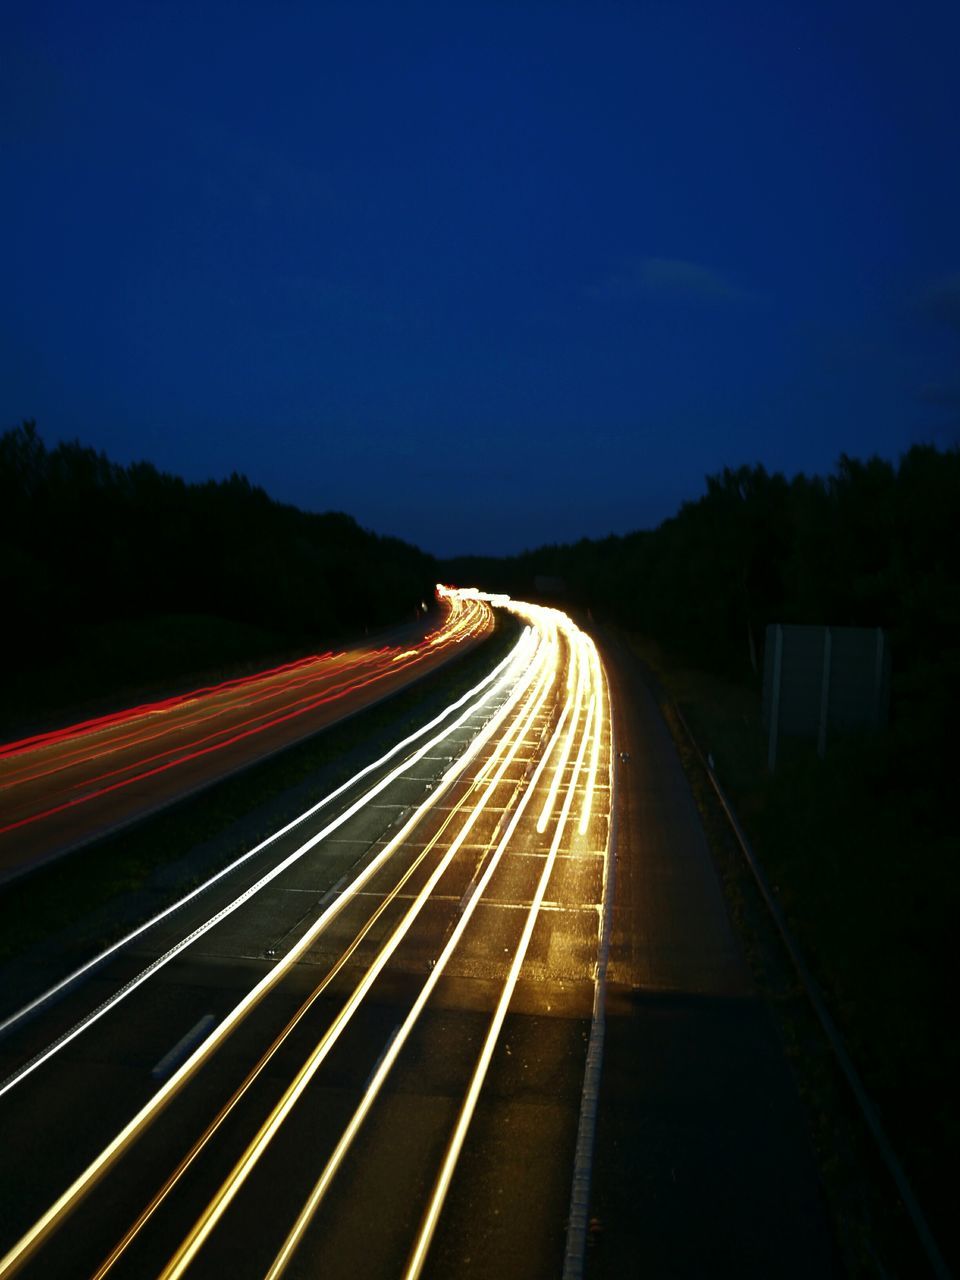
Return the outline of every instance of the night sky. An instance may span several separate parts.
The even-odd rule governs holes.
[[[47,442],[76,437],[123,463],[144,457],[193,480],[242,471],[276,497],[313,510],[338,509],[438,554],[496,552],[650,526],[702,491],[704,474],[755,460],[771,469],[827,471],[841,453],[897,455],[917,441],[957,444],[960,431],[960,4],[825,1],[485,4],[45,4],[30,0],[0,17],[0,428],[32,416]]]

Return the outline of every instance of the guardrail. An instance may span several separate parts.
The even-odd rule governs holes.
[[[951,1280],[952,1274],[945,1262],[906,1174],[886,1134],[877,1111],[868,1095],[836,1025],[831,1016],[819,987],[788,927],[772,889],[733,808],[716,775],[711,761],[705,757],[679,707],[671,698],[670,703],[717,796],[801,983],[830,1046],[836,1061],[849,1087],[862,1118],[873,1138],[882,1161],[900,1196],[931,1269],[937,1280]]]

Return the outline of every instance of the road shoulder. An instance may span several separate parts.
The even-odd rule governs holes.
[[[756,991],[744,953],[732,927],[707,839],[681,760],[639,663],[619,637],[604,633],[598,638],[610,681],[619,753],[617,785],[617,890],[607,1003],[607,1025],[593,1192],[593,1232],[586,1273],[591,1276],[655,1275],[826,1276],[841,1274],[795,1081],[768,1009]]]

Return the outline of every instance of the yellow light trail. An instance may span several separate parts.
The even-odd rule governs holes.
[[[264,1280],[277,1280],[285,1270],[325,1195],[387,1077],[468,925],[519,824],[562,731],[560,726],[554,732],[499,842],[474,889],[444,947],[404,1022],[394,1036],[385,1055],[369,1083],[362,1099],[267,1274]],[[538,715],[549,690],[545,689],[537,703],[528,724]]]
[[[385,765],[389,760],[443,722],[452,713],[477,696],[502,673],[523,661],[527,650],[533,648],[533,635],[528,630],[522,634],[514,648],[490,674],[426,724],[365,767],[305,811],[184,896],[106,948],[49,989],[0,1023],[0,1034],[14,1025],[156,924],[178,910],[354,787],[365,777]],[[9,1091],[107,1013],[206,931],[225,917],[222,911],[155,961],[77,1025],[0,1084],[0,1096]],[[238,907],[311,847],[309,841],[259,880],[247,895],[241,895],[227,910]]]
[[[212,1199],[161,1273],[158,1280],[178,1280],[184,1273],[258,1162],[352,1018],[377,978],[406,935],[469,834],[519,750],[532,717],[532,712],[505,736],[504,742],[512,741],[500,764],[448,849],[350,996]]]
[[[539,818],[536,829],[538,834],[544,834],[554,807],[569,753],[565,753],[557,763],[550,788]],[[570,633],[569,628],[567,633],[571,648],[577,660],[571,663],[568,670],[567,684],[568,696],[571,688],[575,670],[579,670],[582,659],[581,633],[577,632]],[[562,714],[561,724],[571,708],[569,695]],[[564,620],[571,626],[573,625],[568,618]]]
[[[571,780],[564,797],[550,849],[531,904],[520,941],[465,1098],[426,1212],[404,1273],[404,1280],[416,1280],[421,1274],[436,1227],[494,1051],[529,945],[555,862],[574,797],[576,781],[582,767],[588,737],[583,732]],[[570,736],[574,733],[579,713],[579,705],[571,723]],[[578,680],[578,700],[582,701],[583,683],[582,674]],[[564,750],[568,756],[571,743],[569,737]]]
[[[231,1097],[227,1101],[90,1279],[102,1280],[109,1272],[176,1185],[285,1042],[337,975],[341,972],[373,927],[399,895],[471,799],[477,782],[492,770],[499,755],[505,747],[506,739],[501,739],[469,790],[445,818],[440,828],[420,852],[398,881],[378,905],[330,970],[289,1021]],[[544,686],[548,674],[545,670],[539,678],[534,697],[538,692],[537,711],[547,695]]]
[[[147,1103],[134,1116],[0,1260],[0,1278],[12,1275],[66,1214],[70,1212],[185,1083],[310,946],[370,878],[404,842],[428,810],[434,806],[498,730],[532,680],[533,659],[519,677],[509,668],[494,690],[504,687],[512,680],[522,681],[462,754],[444,774],[433,791],[396,834],[264,978],[257,983]],[[472,706],[387,776],[395,779],[450,734],[476,710]],[[373,792],[384,789],[381,782],[350,809],[357,811]],[[320,837],[313,837],[307,844],[317,844]],[[534,659],[543,647],[536,645]]]
[[[290,1031],[351,956],[362,939],[468,802],[474,803],[464,825],[387,942],[237,1165],[161,1275],[164,1280],[182,1276],[410,928],[512,765],[558,676],[561,631],[568,647],[566,695],[548,744],[535,749],[539,756],[531,780],[524,785],[529,768],[517,782],[502,812],[512,814],[505,832],[493,852],[485,850],[483,874],[466,905],[461,901],[457,922],[400,1032],[393,1041],[270,1272],[271,1279],[284,1269],[464,931],[563,740],[538,828],[541,834],[551,816],[579,729],[580,743],[545,864],[500,1004],[477,1067],[412,1255],[408,1275],[417,1276],[425,1258],[542,903],[590,747],[590,762],[580,815],[580,834],[588,828],[606,721],[602,669],[594,643],[560,612],[475,592],[450,593],[450,618],[472,627],[491,603],[508,607],[529,623],[498,681],[483,696],[363,795],[347,813],[355,812],[465,722],[487,700],[507,691],[506,699],[401,829],[329,906],[276,966],[243,999],[0,1262],[0,1279],[13,1273],[71,1210],[276,983],[412,833],[417,825],[497,735],[492,752],[432,839],[267,1052],[96,1273],[102,1279]],[[324,837],[333,824],[298,849],[296,857]]]
[[[592,730],[593,738],[588,778],[578,829],[580,836],[586,835],[591,814],[599,762],[602,730],[604,722],[603,709],[604,687],[604,675],[595,643],[588,637],[593,686],[595,691],[594,717]]]

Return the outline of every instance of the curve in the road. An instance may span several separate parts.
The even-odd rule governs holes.
[[[480,906],[512,853],[515,867],[536,871],[536,881],[526,897],[520,934],[496,961],[501,988],[430,1194],[420,1211],[421,1225],[411,1246],[406,1275],[418,1276],[426,1258],[515,992],[562,848],[584,841],[593,828],[608,831],[611,793],[598,782],[601,766],[610,762],[610,730],[601,664],[591,641],[557,611],[509,603],[529,625],[515,651],[436,735],[427,725],[413,738],[425,739],[356,800],[197,930],[193,930],[159,958],[163,964],[182,952],[391,785],[485,706],[486,721],[390,839],[370,858],[280,958],[0,1260],[0,1278],[11,1274],[34,1254],[229,1037],[290,972],[342,912],[362,903],[362,890],[437,816],[439,825],[273,1044],[256,1058],[241,1093],[351,957],[390,903],[404,902],[403,916],[378,943],[350,994],[245,1147],[243,1153],[170,1256],[162,1275],[173,1280],[191,1266],[327,1057],[430,902],[451,902],[453,914],[445,937],[412,1004],[382,1052],[360,1100],[293,1223],[268,1275],[279,1276],[301,1245],[318,1208]],[[98,1280],[107,1273],[233,1109],[239,1093],[221,1109],[96,1272]],[[482,818],[491,829],[481,841],[474,876],[463,896],[437,896],[439,886]],[[405,892],[414,871],[427,866],[427,858],[438,858],[419,891]],[[140,986],[156,971],[156,961],[134,980]],[[456,593],[464,602],[481,600],[480,593]],[[597,796],[603,794],[603,812],[596,813]],[[32,1073],[50,1058],[29,1066]]]

